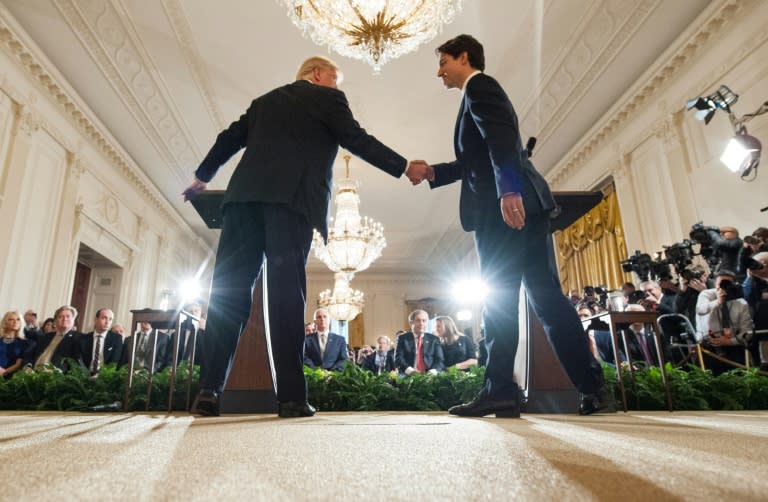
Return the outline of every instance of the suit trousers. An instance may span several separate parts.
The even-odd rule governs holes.
[[[252,304],[252,290],[261,273],[266,259],[266,277],[267,329],[271,345],[278,401],[305,401],[307,397],[306,381],[303,372],[304,316],[306,292],[306,262],[311,243],[312,229],[304,216],[282,204],[250,203],[230,203],[225,205],[222,229],[214,270],[206,331],[200,379],[201,388],[222,392],[231,369],[240,335],[247,324]]]
[[[519,300],[521,281],[525,288],[529,302],[543,326],[549,342],[570,379],[580,392],[595,393],[603,383],[602,371],[599,364],[589,351],[588,341],[575,309],[562,293],[556,268],[548,217],[542,214],[528,215],[523,230],[515,230],[505,224],[497,205],[496,211],[485,211],[476,223],[475,239],[480,265],[481,276],[490,289],[484,312],[485,340],[488,356],[483,393],[494,399],[517,399],[519,390],[513,375],[514,365],[519,339]]]

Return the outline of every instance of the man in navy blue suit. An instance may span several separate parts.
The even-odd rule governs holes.
[[[427,175],[432,189],[461,180],[460,217],[463,228],[474,233],[482,278],[493,292],[485,304],[485,343],[488,353],[484,387],[476,398],[468,403],[450,408],[449,413],[462,416],[520,416],[519,389],[513,377],[514,362],[518,345],[518,303],[521,281],[525,286],[531,305],[544,326],[549,340],[568,375],[581,394],[579,413],[589,414],[610,409],[614,405],[605,387],[600,366],[591,354],[578,317],[572,305],[561,292],[549,229],[549,215],[555,208],[555,201],[546,182],[530,161],[530,152],[522,144],[516,114],[508,97],[497,81],[484,73],[485,62],[482,44],[469,35],[461,35],[442,44],[436,51],[439,58],[438,76],[448,89],[461,89],[462,97],[455,128],[454,145],[456,160],[434,165]]]
[[[185,201],[204,190],[221,166],[238,151],[245,148],[243,155],[233,173],[224,196],[222,230],[214,269],[200,376],[200,391],[192,408],[193,412],[208,415],[219,415],[219,395],[223,391],[234,357],[240,335],[247,322],[251,308],[253,286],[266,262],[267,314],[280,417],[312,416],[316,410],[307,402],[306,381],[303,372],[303,321],[306,293],[306,263],[314,227],[327,239],[327,218],[334,161],[340,146],[390,175],[399,178],[404,172],[412,182],[425,176],[426,167],[408,164],[406,159],[366,132],[354,118],[344,93],[337,89],[338,67],[326,57],[312,57],[301,65],[294,82],[277,88],[255,99],[244,114],[218,135],[215,143],[195,172],[195,180],[184,192]]]
[[[330,318],[327,310],[321,308],[316,310],[314,315],[316,330],[315,332],[305,337],[304,364],[312,368],[320,368],[335,371],[343,371],[345,363],[348,359],[347,347],[346,340],[342,336],[330,332]]]

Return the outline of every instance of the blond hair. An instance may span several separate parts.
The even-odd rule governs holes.
[[[5,313],[2,318],[0,322],[0,330],[2,330],[1,336],[5,336],[7,333],[12,332],[10,329],[6,329],[6,324],[10,316],[15,314],[21,322],[23,319],[18,310],[12,310]],[[15,331],[15,337],[24,339],[24,333],[20,323],[19,329]]]
[[[296,75],[296,80],[307,80],[314,70],[319,68],[339,70],[338,65],[328,58],[321,56],[313,56],[304,61],[299,68]]]

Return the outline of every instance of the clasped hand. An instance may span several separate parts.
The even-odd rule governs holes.
[[[411,160],[405,172],[405,174],[414,186],[419,184],[426,179],[430,181],[434,179],[434,170],[425,160]]]

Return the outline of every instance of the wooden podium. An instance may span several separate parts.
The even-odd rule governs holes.
[[[527,301],[521,300],[520,315],[520,340],[514,369],[516,379],[527,399],[522,410],[529,413],[575,413],[579,406],[578,392],[568,377],[551,347],[541,324]],[[601,192],[555,192],[555,199],[561,211],[551,222],[552,231],[563,230],[598,204],[603,198]],[[525,299],[524,289],[521,293],[521,299]]]
[[[264,323],[263,304],[263,281],[260,280],[254,288],[252,308],[247,325],[240,337],[232,367],[224,392],[221,397],[220,408],[221,413],[278,413],[269,346]],[[198,195],[191,202],[209,228],[221,228],[222,221],[221,206],[224,194],[222,190],[209,190]]]

